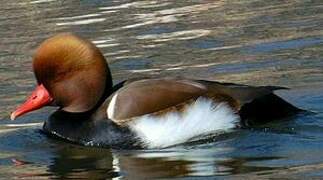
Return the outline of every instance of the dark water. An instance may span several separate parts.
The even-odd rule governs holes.
[[[216,176],[220,178],[292,178],[323,177],[323,13],[323,2],[319,0],[243,0],[191,1],[122,1],[84,0],[80,1],[46,0],[2,0],[0,10],[0,171],[1,178],[43,179],[54,178],[90,178],[95,179],[124,177],[130,179],[183,177],[192,178],[202,178]],[[129,77],[174,75],[254,85],[277,85],[291,87],[290,91],[278,92],[285,98],[297,106],[315,112],[300,115],[283,122],[275,122],[255,128],[238,130],[217,137],[205,143],[179,146],[161,150],[127,151],[82,147],[47,138],[39,132],[42,122],[54,109],[43,109],[13,122],[9,121],[9,114],[25,97],[35,84],[31,67],[32,52],[42,40],[58,32],[74,32],[91,40],[101,49],[110,64],[115,82]]]

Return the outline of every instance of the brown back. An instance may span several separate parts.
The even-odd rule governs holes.
[[[116,96],[116,100],[115,100],[113,117],[108,117],[116,122],[147,114],[154,113],[179,104],[189,100],[200,96],[207,93],[206,87],[201,84],[192,81],[184,80],[158,79],[147,79],[133,82],[129,84],[117,91],[113,96]]]

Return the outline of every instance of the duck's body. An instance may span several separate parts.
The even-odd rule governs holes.
[[[267,122],[271,120],[285,117],[296,113],[300,110],[272,93],[272,91],[283,88],[270,86],[258,87],[201,80],[195,80],[179,78],[140,79],[124,81],[113,87],[108,67],[102,55],[94,45],[74,35],[68,34],[62,34],[54,37],[44,42],[39,48],[34,60],[34,69],[39,86],[25,104],[12,114],[12,119],[20,115],[43,106],[54,103],[62,108],[54,112],[44,124],[44,133],[83,145],[126,147],[143,147],[154,148],[165,147],[189,141],[196,137],[229,130],[241,125],[247,125]]]
[[[110,95],[106,97],[105,101],[96,109],[92,111],[80,113],[70,113],[65,111],[59,110],[52,114],[49,119],[45,122],[43,129],[47,134],[80,144],[94,146],[122,148],[135,148],[139,147],[150,148],[157,148],[166,147],[189,141],[202,135],[208,135],[225,131],[228,131],[240,126],[265,123],[271,120],[289,116],[299,111],[299,110],[271,92],[281,87],[254,87],[242,85],[214,82],[212,81],[164,78],[158,79],[146,79],[125,81],[117,85],[114,92]],[[135,104],[128,103],[135,102]]]

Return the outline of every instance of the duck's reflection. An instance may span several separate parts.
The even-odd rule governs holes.
[[[147,152],[143,151],[134,151],[130,154],[117,151],[113,153],[107,149],[91,148],[65,144],[57,148],[52,162],[48,170],[52,174],[56,177],[64,179],[67,178],[87,178],[96,179],[120,177],[128,177],[132,179],[157,178],[160,177],[180,177],[191,173],[190,167],[194,162],[187,160],[172,160],[162,156],[160,157],[157,156],[152,158],[148,157],[141,157]],[[166,152],[161,152],[158,154],[169,154]]]
[[[106,149],[90,148],[79,146],[65,144],[57,148],[56,155],[52,160],[53,160],[49,167],[49,171],[53,173],[57,177],[61,179],[70,178],[74,178],[78,179],[82,178],[99,179],[111,178],[119,176],[114,170],[113,165],[113,160],[112,156],[111,151]]]
[[[225,154],[235,150],[231,148],[210,147],[207,149],[188,149],[181,147],[177,148],[151,151],[143,150],[134,150],[124,151],[104,149],[83,147],[80,146],[64,144],[56,149],[55,156],[48,170],[52,174],[59,178],[87,178],[96,179],[120,177],[124,177],[133,179],[183,177],[193,176],[217,176],[247,173],[259,171],[273,170],[274,168],[256,166],[251,164],[261,161],[280,159],[279,157],[239,158],[227,158]]]
[[[124,173],[126,177],[130,177],[133,179],[157,178],[182,177],[192,173],[189,167],[194,163],[190,161],[180,160],[166,160],[168,159],[162,157],[152,158],[144,158],[133,156],[118,156],[120,170]]]

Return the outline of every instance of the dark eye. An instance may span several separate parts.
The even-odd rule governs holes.
[[[38,96],[33,96],[32,99],[36,99],[37,97]]]

